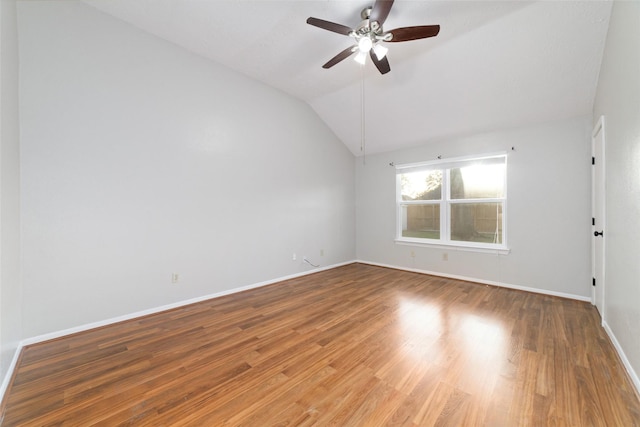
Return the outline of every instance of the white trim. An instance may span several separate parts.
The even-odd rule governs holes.
[[[633,368],[616,337],[607,322],[603,320],[602,325],[605,331],[609,337],[613,344],[632,382],[635,387],[637,395],[640,395],[640,379],[636,373]]]
[[[280,282],[331,269],[350,264],[357,261],[349,261],[294,274],[241,287],[231,289],[186,300],[128,314],[67,329],[25,339],[20,343],[24,346],[30,345],[93,329],[149,315],[216,298],[223,296],[261,287]]]
[[[13,376],[13,373],[17,365],[18,360],[21,354],[23,346],[22,342],[20,342],[17,347],[15,351],[11,362],[0,386],[0,403],[3,401],[5,393]],[[0,418],[0,425],[2,422],[2,418]]]
[[[429,242],[428,239],[403,237],[395,239],[395,243],[400,245],[413,246],[428,247],[442,249],[447,249],[453,251],[462,251],[488,253],[506,255],[510,253],[510,249],[505,246],[500,246],[490,247],[486,245],[480,246],[474,246],[469,242],[465,242],[468,244],[462,244],[445,243]]]
[[[223,296],[261,287],[280,282],[347,265],[358,262],[354,260],[344,262],[303,272],[290,275],[220,292],[165,305],[112,318],[54,332],[24,339],[19,343],[15,352],[14,356],[0,387],[0,403],[3,399],[13,375],[19,357],[24,347],[42,342],[93,329],[165,311]]]
[[[571,294],[536,288],[505,283],[463,276],[425,270],[410,268],[379,263],[361,260],[354,261],[359,263],[388,268],[430,275],[483,284],[506,288],[541,294],[560,297],[570,299],[587,302],[590,302],[590,297]]]
[[[606,173],[605,150],[606,144],[605,121],[605,116],[601,114],[592,132],[592,155],[600,165],[602,185],[601,203],[602,205],[602,217],[598,219],[600,223],[598,228],[594,224],[591,229],[593,234],[599,227],[603,231],[607,230],[606,215]],[[602,309],[600,315],[604,326],[606,318],[606,308],[605,304],[606,300],[606,243],[605,236],[602,236],[602,270],[600,278],[596,278],[596,241],[597,237],[591,237],[592,267],[592,278],[601,280],[599,284],[596,280],[596,287],[592,287],[592,298],[591,303],[594,305],[600,304]],[[592,165],[591,171],[592,181],[591,195],[592,203],[592,217],[597,218],[596,205],[596,186],[600,183],[596,182],[595,169]],[[602,135],[601,153],[596,153],[596,138],[599,133]],[[602,291],[602,301],[598,302],[596,296],[598,286]]]

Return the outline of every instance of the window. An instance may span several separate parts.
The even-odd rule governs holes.
[[[506,155],[501,154],[477,158],[468,158],[397,166],[397,241],[411,243],[461,246],[471,248],[506,249],[505,233],[506,215]]]

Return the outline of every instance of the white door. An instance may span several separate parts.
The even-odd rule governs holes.
[[[604,239],[606,239],[605,224],[605,176],[604,172],[605,136],[604,116],[601,116],[593,130],[592,139],[593,148],[592,187],[592,210],[593,216],[592,225],[592,261],[593,279],[592,300],[599,312],[603,323],[606,315],[605,310],[605,263],[604,256],[605,248]]]

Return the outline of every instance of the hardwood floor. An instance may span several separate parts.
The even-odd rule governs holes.
[[[401,426],[640,426],[640,402],[611,344],[601,327],[596,309],[587,303],[353,263],[347,266],[31,346],[25,348],[5,400],[4,426],[100,425],[207,426],[335,425],[340,426],[396,425]]]

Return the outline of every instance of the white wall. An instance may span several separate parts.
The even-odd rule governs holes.
[[[16,19],[16,2],[12,0],[1,0],[0,5],[0,379],[5,378],[19,342],[22,337],[21,318],[22,312],[20,278],[20,200],[19,135],[18,80],[18,41]]]
[[[640,383],[637,375],[640,371],[640,259],[640,35],[640,2],[615,1],[613,8],[599,80],[594,112],[594,120],[605,115],[606,224],[605,229],[605,322],[613,333],[635,374],[636,387],[640,388]]]
[[[305,103],[143,32],[77,1],[32,1],[19,3],[21,80],[24,337],[30,337],[311,270],[300,260],[303,254],[325,267],[355,258],[354,158]],[[171,284],[171,272],[180,273],[180,283]]]
[[[590,184],[590,140],[591,118],[584,117],[554,123],[460,138],[422,146],[417,148],[386,153],[367,157],[365,165],[356,159],[357,227],[357,258],[364,261],[432,272],[521,287],[533,288],[543,291],[587,299],[590,295]],[[445,158],[497,152],[508,151],[507,243],[511,251],[508,255],[458,251],[395,244],[395,169],[389,165],[434,160],[440,155]],[[448,261],[442,261],[443,251],[448,253]],[[410,257],[413,249],[416,257]]]

